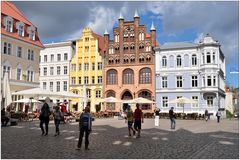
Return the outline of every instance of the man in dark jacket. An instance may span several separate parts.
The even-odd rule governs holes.
[[[176,117],[174,112],[173,111],[174,108],[172,106],[171,109],[169,111],[169,116],[171,123],[171,129],[175,129],[176,121],[175,122]]]
[[[85,150],[89,150],[88,146],[89,144],[89,135],[92,129],[92,117],[90,113],[90,109],[91,108],[87,107],[83,110],[85,111],[80,115],[79,125],[80,131],[78,144],[77,149],[78,151],[81,147],[82,143],[82,140],[85,132]]]
[[[41,110],[40,117],[39,115],[40,123],[40,127],[42,131],[42,135],[46,134],[45,135],[45,136],[48,135],[48,131],[49,117],[51,114],[50,108],[49,106],[50,102],[50,98],[48,96],[45,100],[45,102],[42,107]],[[44,132],[43,124],[45,124],[45,130]]]

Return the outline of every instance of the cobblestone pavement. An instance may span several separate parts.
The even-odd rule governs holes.
[[[90,136],[90,150],[86,151],[83,149],[79,150],[75,150],[78,140],[78,123],[64,124],[60,125],[61,135],[57,137],[54,137],[54,132],[55,130],[53,122],[50,123],[49,134],[48,136],[41,136],[41,132],[39,128],[39,121],[27,122],[22,122],[17,125],[19,126],[3,127],[1,129],[1,158],[6,159],[15,159],[19,158],[24,159],[90,159],[92,158],[97,159],[126,159],[124,158],[133,159],[175,159],[179,158],[183,159],[192,158],[196,159],[200,158],[209,159],[239,159],[239,120],[223,120],[218,124],[215,119],[207,122],[203,120],[177,120],[176,124],[177,124],[176,130],[170,130],[170,119],[160,119],[160,127],[154,127],[154,119],[145,119],[143,124],[141,138],[128,137],[127,129],[127,125],[124,120],[110,118],[108,119],[96,119],[93,123],[93,130]]]

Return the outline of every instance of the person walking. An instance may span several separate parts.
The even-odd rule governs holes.
[[[155,126],[159,126],[159,119],[160,113],[160,109],[156,107],[155,112]]]
[[[209,119],[209,114],[207,108],[205,111],[205,117],[206,123]]]
[[[131,129],[133,133],[133,137],[134,136],[136,132],[133,128],[132,126],[133,124],[133,112],[130,106],[129,104],[126,112],[126,121],[124,121],[128,123],[128,128],[129,138],[131,135]]]
[[[217,123],[219,123],[220,122],[221,112],[218,108],[217,114],[216,112],[217,119]]]
[[[45,102],[42,107],[41,110],[40,117],[39,115],[40,122],[40,126],[42,133],[43,136],[45,133],[45,136],[48,135],[48,131],[49,117],[51,114],[49,104],[50,106],[50,98],[48,97],[46,97]],[[45,124],[45,130],[44,132],[43,124]]]
[[[143,123],[144,122],[143,117],[143,113],[141,109],[140,110],[139,105],[137,102],[136,107],[136,108],[134,112],[134,128],[138,133],[137,137],[135,138],[140,138],[141,127],[141,123]]]
[[[176,116],[173,110],[175,108],[171,107],[171,109],[169,111],[169,116],[171,123],[171,129],[175,129],[176,123],[175,118],[176,120]]]
[[[79,125],[80,131],[78,144],[77,149],[78,151],[81,147],[82,143],[82,140],[85,132],[85,150],[89,150],[88,145],[89,147],[89,135],[92,129],[92,117],[90,113],[90,109],[91,108],[87,107],[83,110],[85,111],[80,115]]]
[[[59,128],[60,122],[62,118],[62,114],[59,108],[59,106],[56,106],[55,109],[54,114],[53,112],[55,126],[56,128],[56,132],[54,136],[56,136],[60,134],[60,129]]]

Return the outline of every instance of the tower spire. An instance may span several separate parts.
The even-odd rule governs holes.
[[[151,30],[150,28],[151,31],[156,30],[154,24],[152,20]]]
[[[134,18],[139,18],[139,16],[137,10],[136,8]]]
[[[124,19],[121,12],[120,11],[119,19]]]

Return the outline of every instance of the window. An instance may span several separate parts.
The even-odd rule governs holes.
[[[168,107],[168,97],[162,97],[162,107]]]
[[[198,85],[198,77],[196,76],[192,76],[192,87],[197,87]]]
[[[109,47],[109,54],[114,54],[114,50],[112,46],[110,49]]]
[[[87,89],[87,98],[91,98],[91,90],[89,89]]]
[[[78,65],[78,71],[81,71],[81,67],[82,67],[80,63]]]
[[[196,66],[197,64],[197,57],[194,53],[194,55],[192,55],[192,66]]]
[[[78,84],[81,84],[81,77],[78,77]]]
[[[19,24],[18,27],[18,35],[23,37],[24,35],[24,26],[21,24]]]
[[[89,77],[85,76],[84,79],[84,84],[89,84]]]
[[[212,56],[213,60],[213,64],[217,63],[216,62],[215,52],[213,52]]]
[[[64,66],[64,75],[68,74],[68,66]]]
[[[92,63],[92,70],[95,70],[95,63]]]
[[[59,66],[57,66],[57,75],[60,75],[61,73],[61,67]]]
[[[11,55],[11,49],[12,47],[10,43],[4,42],[4,48],[3,53],[6,54]]]
[[[76,71],[76,64],[71,64],[71,69],[72,71]]]
[[[13,31],[13,20],[9,18],[8,20],[7,18],[6,25],[6,31],[11,32]]]
[[[96,92],[96,98],[100,98],[101,96],[101,92],[102,91],[98,90]]]
[[[4,47],[3,53],[6,54],[7,54],[7,44],[8,43],[4,42],[4,46],[3,49]]]
[[[102,76],[98,76],[98,84],[102,84]]]
[[[89,70],[89,63],[85,63],[84,66],[84,70],[87,71]]]
[[[140,74],[138,75],[140,75],[139,79],[139,83],[142,84],[150,84],[151,82],[151,72],[150,68],[144,68],[140,70]]]
[[[184,104],[178,103],[177,102],[177,107],[184,107],[182,105]],[[182,96],[177,96],[177,99],[182,98]]]
[[[206,54],[202,53],[202,61],[204,65],[205,63],[205,55]]]
[[[107,83],[108,85],[117,84],[117,71],[112,69],[110,70],[108,70],[107,73]]]
[[[213,76],[213,86],[216,86],[216,76]]]
[[[29,30],[29,37],[31,40],[35,40],[35,29],[33,27],[29,27],[28,32]]]
[[[181,88],[182,86],[182,76],[177,76],[177,88]]]
[[[139,36],[139,40],[142,41],[144,40],[144,33],[140,33]]]
[[[21,59],[22,55],[22,47],[19,47],[18,45],[17,50],[17,57],[20,57]]]
[[[169,58],[169,63],[171,68],[174,67],[174,56],[172,54]]]
[[[115,42],[119,42],[119,35],[117,33],[114,37]]]
[[[44,55],[44,62],[47,62],[47,55]]]
[[[57,54],[57,61],[61,61],[61,54]]]
[[[203,87],[205,87],[205,76],[203,76]]]
[[[207,86],[212,86],[211,80],[211,76],[207,76]]]
[[[102,70],[102,62],[98,62],[98,70]]]
[[[194,103],[193,102],[192,107],[198,107],[198,100],[198,96],[192,96],[192,100],[196,101],[197,103]]]
[[[60,81],[57,81],[56,91],[59,92],[60,92]]]
[[[54,60],[54,54],[51,54],[51,62],[55,61]]]
[[[43,82],[43,89],[46,90],[46,82]]]
[[[146,49],[147,52],[151,51],[151,46],[147,46]]]
[[[47,67],[44,67],[43,70],[44,71],[43,75],[47,75]]]
[[[31,51],[32,50],[28,49],[28,60],[31,60]]]
[[[208,51],[207,56],[207,63],[211,63],[211,55]]]
[[[95,78],[96,77],[92,76],[92,84],[96,83],[95,82]]]
[[[63,81],[63,90],[66,91],[67,91],[67,81]]]
[[[9,66],[5,66],[4,64],[3,69],[3,76],[5,73],[6,72],[10,73],[8,75],[10,79],[11,70],[11,67]]]
[[[71,84],[74,85],[76,84],[76,79],[77,78],[73,77],[71,79]]]
[[[50,75],[54,75],[54,67],[50,67]]]
[[[207,105],[208,107],[212,107],[213,105],[213,96],[208,96],[206,97],[207,101]]]
[[[177,57],[177,67],[181,67],[182,63],[181,60],[181,56],[179,54]]]
[[[33,71],[28,70],[27,73],[27,81],[32,82],[33,82]]]
[[[17,69],[17,80],[21,80],[22,78],[22,69],[18,68]]]
[[[167,67],[167,60],[166,56],[163,56],[162,59],[162,66],[163,68]]]
[[[167,88],[167,77],[162,77],[162,88]]]
[[[54,92],[53,91],[53,82],[50,82],[50,91]]]
[[[85,41],[88,42],[89,40],[88,36],[87,38],[86,36]]]
[[[123,84],[133,84],[134,82],[134,73],[132,69],[125,69],[123,72]]]
[[[85,52],[89,52],[89,46],[85,46]]]
[[[67,61],[68,59],[68,54],[66,53],[64,53],[64,61]]]
[[[34,52],[35,51],[31,50],[31,58],[30,58],[33,62],[34,60]]]

